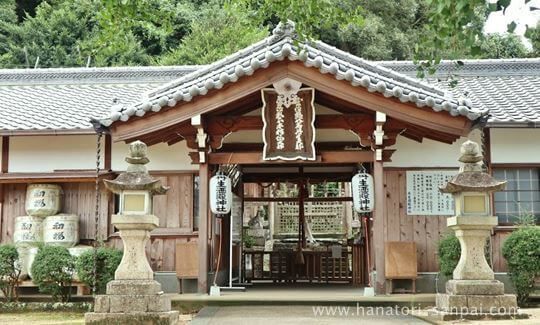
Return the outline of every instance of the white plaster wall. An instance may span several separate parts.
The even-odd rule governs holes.
[[[64,136],[14,136],[10,137],[9,159],[9,172],[51,172],[55,170],[91,169],[95,169],[95,157],[96,137],[93,135],[69,135]]]
[[[540,163],[540,129],[521,129],[499,128],[499,129],[490,129],[491,143],[491,159],[492,163]]]
[[[398,137],[396,144],[392,149],[398,149],[392,156],[392,162],[385,163],[384,166],[389,167],[459,167],[458,159],[460,155],[460,147],[462,143],[468,139],[480,143],[480,132],[476,130],[470,133],[468,138],[463,137],[451,145],[427,139],[424,139],[422,143],[417,142],[401,136]]]
[[[191,164],[191,160],[188,154],[189,151],[184,140],[171,146],[164,143],[157,144],[149,147],[148,150],[148,155],[150,162],[147,166],[149,170],[197,170],[199,166]],[[127,165],[125,158],[128,152],[128,144],[123,143],[113,143],[112,150],[111,164],[114,171],[122,171],[126,169]]]

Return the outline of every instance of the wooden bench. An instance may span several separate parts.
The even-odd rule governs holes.
[[[77,288],[76,295],[78,296],[85,295],[89,295],[91,292],[90,288],[83,283],[81,282],[76,281],[72,282],[71,287],[75,287]],[[19,288],[37,288],[38,286],[30,280],[26,280],[24,281],[20,281],[19,284]]]

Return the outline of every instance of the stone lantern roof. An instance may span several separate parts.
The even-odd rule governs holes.
[[[161,181],[150,176],[145,166],[150,161],[147,157],[147,148],[146,144],[140,141],[135,141],[129,145],[129,155],[125,159],[128,164],[127,172],[123,172],[114,180],[105,180],[105,186],[111,191],[118,194],[125,190],[135,190],[146,191],[153,195],[165,194],[169,188],[161,185]]]
[[[506,181],[498,181],[489,174],[483,171],[482,161],[483,157],[480,153],[478,144],[469,140],[462,144],[461,151],[462,155],[458,160],[463,163],[458,174],[453,177],[445,186],[440,187],[440,191],[444,193],[473,192],[491,192],[503,190],[506,185]]]

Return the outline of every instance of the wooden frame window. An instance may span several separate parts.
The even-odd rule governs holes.
[[[499,224],[514,224],[519,220],[519,216],[528,215],[535,215],[537,224],[540,220],[540,168],[536,167],[532,168],[493,168],[493,176],[498,179],[507,181],[507,185],[504,191],[494,193],[494,214],[499,217]]]

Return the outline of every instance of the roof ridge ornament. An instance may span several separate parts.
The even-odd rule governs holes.
[[[272,37],[269,40],[270,42],[274,42],[278,40],[288,36],[289,37],[294,38],[297,36],[294,22],[290,20],[287,20],[287,22],[279,22],[277,26],[273,29],[272,33]]]

